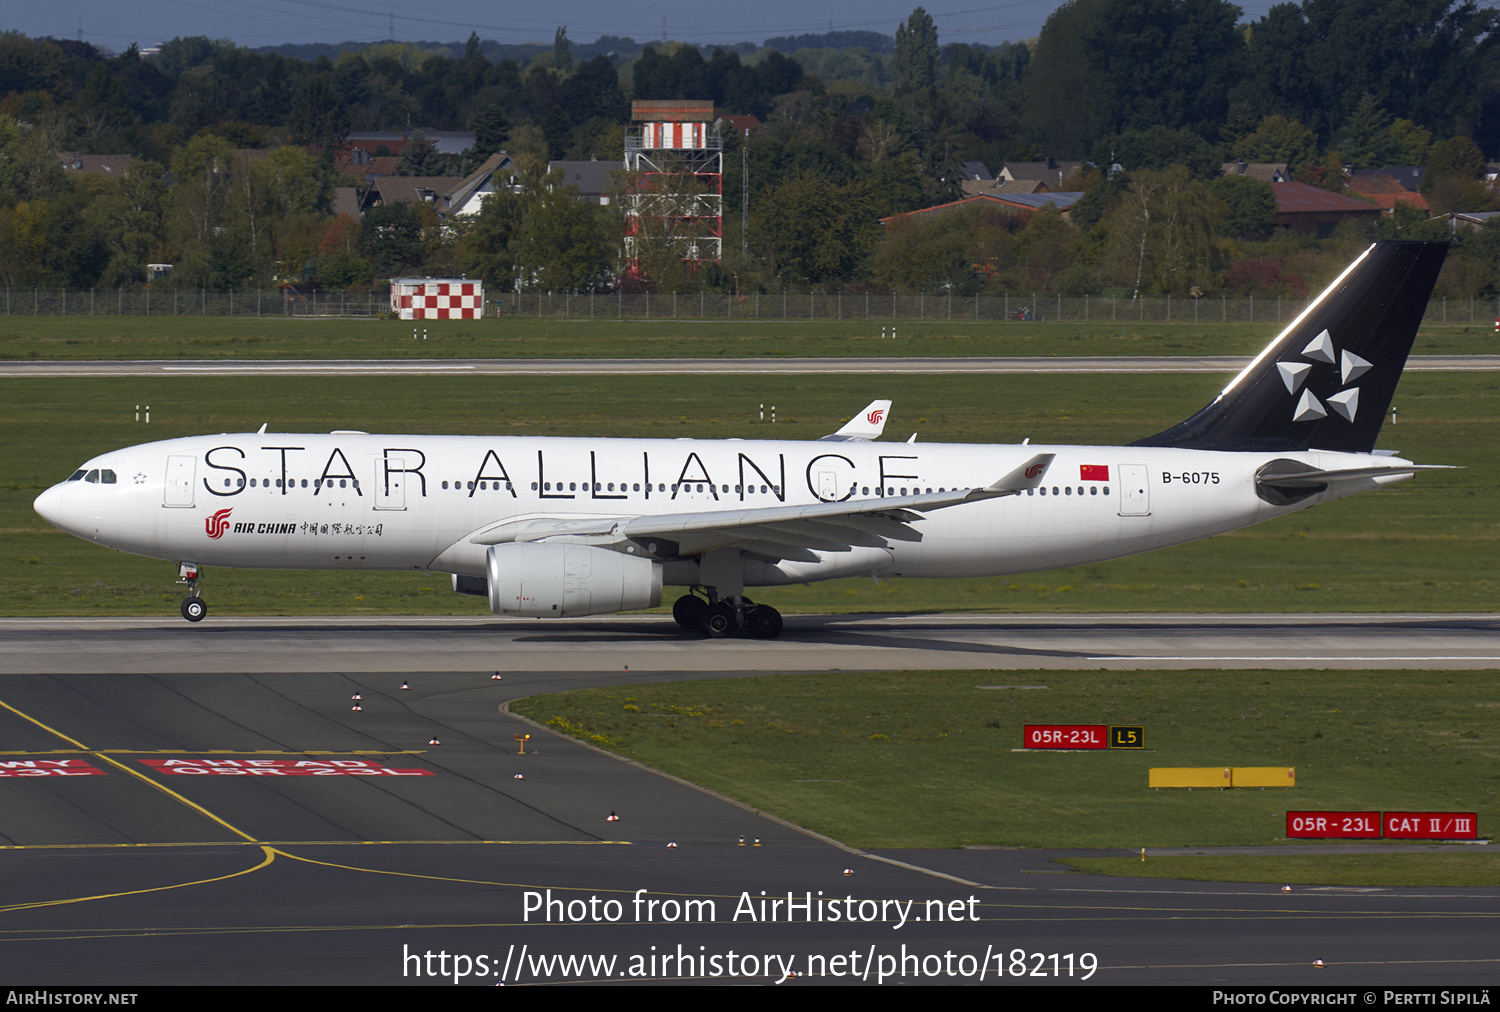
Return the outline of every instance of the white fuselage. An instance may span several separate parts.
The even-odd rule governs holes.
[[[1345,483],[1290,506],[1274,506],[1257,497],[1253,474],[1270,459],[1289,458],[1317,468],[1352,467],[1396,458],[1334,452],[1222,452],[1173,448],[837,442],[262,433],[190,437],[125,448],[92,459],[79,470],[112,474],[114,481],[73,479],[48,489],[37,502],[37,509],[60,528],[118,550],[180,562],[245,568],[431,570],[482,577],[488,544],[471,539],[485,530],[518,521],[716,512],[980,488],[1038,453],[1056,453],[1041,489],[933,510],[911,524],[921,540],[817,553],[817,561],[745,562],[744,585],[763,586],[853,576],[957,577],[1002,575],[1104,560],[1212,536],[1406,477],[1390,475]],[[664,565],[667,584],[692,585],[699,582],[690,544]]]

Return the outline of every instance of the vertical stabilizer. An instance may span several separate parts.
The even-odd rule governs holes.
[[[1311,448],[1367,453],[1373,448],[1447,251],[1448,242],[1382,241],[1372,245],[1206,407],[1187,420],[1131,445],[1226,450],[1303,450]]]

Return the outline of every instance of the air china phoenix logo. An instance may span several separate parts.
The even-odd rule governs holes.
[[[1042,463],[1038,463],[1032,465],[1025,470],[1024,474],[1027,479],[1033,479],[1040,475],[1046,469],[1046,465]]]
[[[885,409],[877,409],[868,413],[866,417],[867,421],[873,425],[878,425],[882,421]]]
[[[228,518],[232,512],[232,508],[227,508],[215,512],[205,520],[205,527],[207,535],[210,539],[218,539],[222,537],[228,526]]]

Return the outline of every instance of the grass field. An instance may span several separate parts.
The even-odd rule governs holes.
[[[1313,855],[1285,854],[1269,856],[1199,857],[1150,857],[1144,862],[1137,858],[1067,858],[1062,862],[1092,874],[1221,882],[1255,882],[1360,887],[1500,886],[1500,854],[1486,852],[1478,848],[1455,847],[1453,853]]]
[[[896,324],[897,339],[883,339],[880,332],[890,321],[759,321],[583,320],[501,318],[472,321],[429,321],[415,325],[429,333],[429,340],[413,340],[414,325],[410,320],[176,317],[0,316],[0,360],[168,359],[495,358],[822,357],[1166,355],[1253,355],[1280,329],[1278,324],[1102,324],[936,321],[901,321]],[[1485,354],[1500,351],[1492,326],[1425,327],[1418,336],[1415,354]]]
[[[31,499],[93,454],[135,443],[213,431],[325,431],[343,427],[396,432],[549,435],[597,434],[812,439],[833,430],[874,395],[896,399],[888,432],[897,440],[916,430],[923,441],[1117,443],[1160,430],[1210,399],[1223,379],[1204,375],[1143,376],[673,377],[549,377],[506,379],[467,377],[44,379],[6,381],[0,409],[0,439],[8,450],[0,469],[0,615],[170,615],[180,594],[172,564],[109,552],[57,531],[32,512]],[[1396,394],[1401,420],[1381,441],[1423,462],[1466,466],[1196,544],[1109,563],[1004,578],[887,583],[851,580],[768,590],[756,596],[786,612],[1487,611],[1500,600],[1500,580],[1492,569],[1500,516],[1495,507],[1500,376],[1488,374],[1409,374]],[[446,575],[209,570],[203,590],[218,614],[481,614],[484,601],[451,593]],[[761,402],[778,404],[777,425],[757,421]],[[152,424],[133,422],[136,404],[151,404]]]
[[[1287,809],[1478,811],[1482,833],[1500,813],[1500,749],[1491,730],[1500,707],[1500,687],[1488,676],[1464,672],[1213,671],[1073,672],[1043,671],[781,674],[777,675],[565,692],[519,700],[510,709],[560,731],[690,780],[860,848],[992,846],[1124,848],[1271,844],[1283,839]],[[1150,766],[1295,766],[1296,788],[1258,790],[1149,790]],[[1026,723],[1144,724],[1147,749],[1080,752],[1020,751]],[[1500,883],[1500,861],[1483,856],[1486,880]],[[1165,874],[1158,859],[1148,859],[1149,874]]]

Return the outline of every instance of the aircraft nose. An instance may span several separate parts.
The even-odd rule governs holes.
[[[33,505],[36,512],[44,519],[56,527],[75,535],[92,537],[95,532],[91,517],[85,516],[78,503],[69,501],[76,499],[72,489],[67,488],[65,482],[49,488],[36,498]],[[88,532],[84,533],[84,526],[88,526]]]
[[[34,510],[44,519],[55,526],[62,527],[63,505],[62,507],[63,493],[61,485],[54,485],[46,490],[34,500]]]

